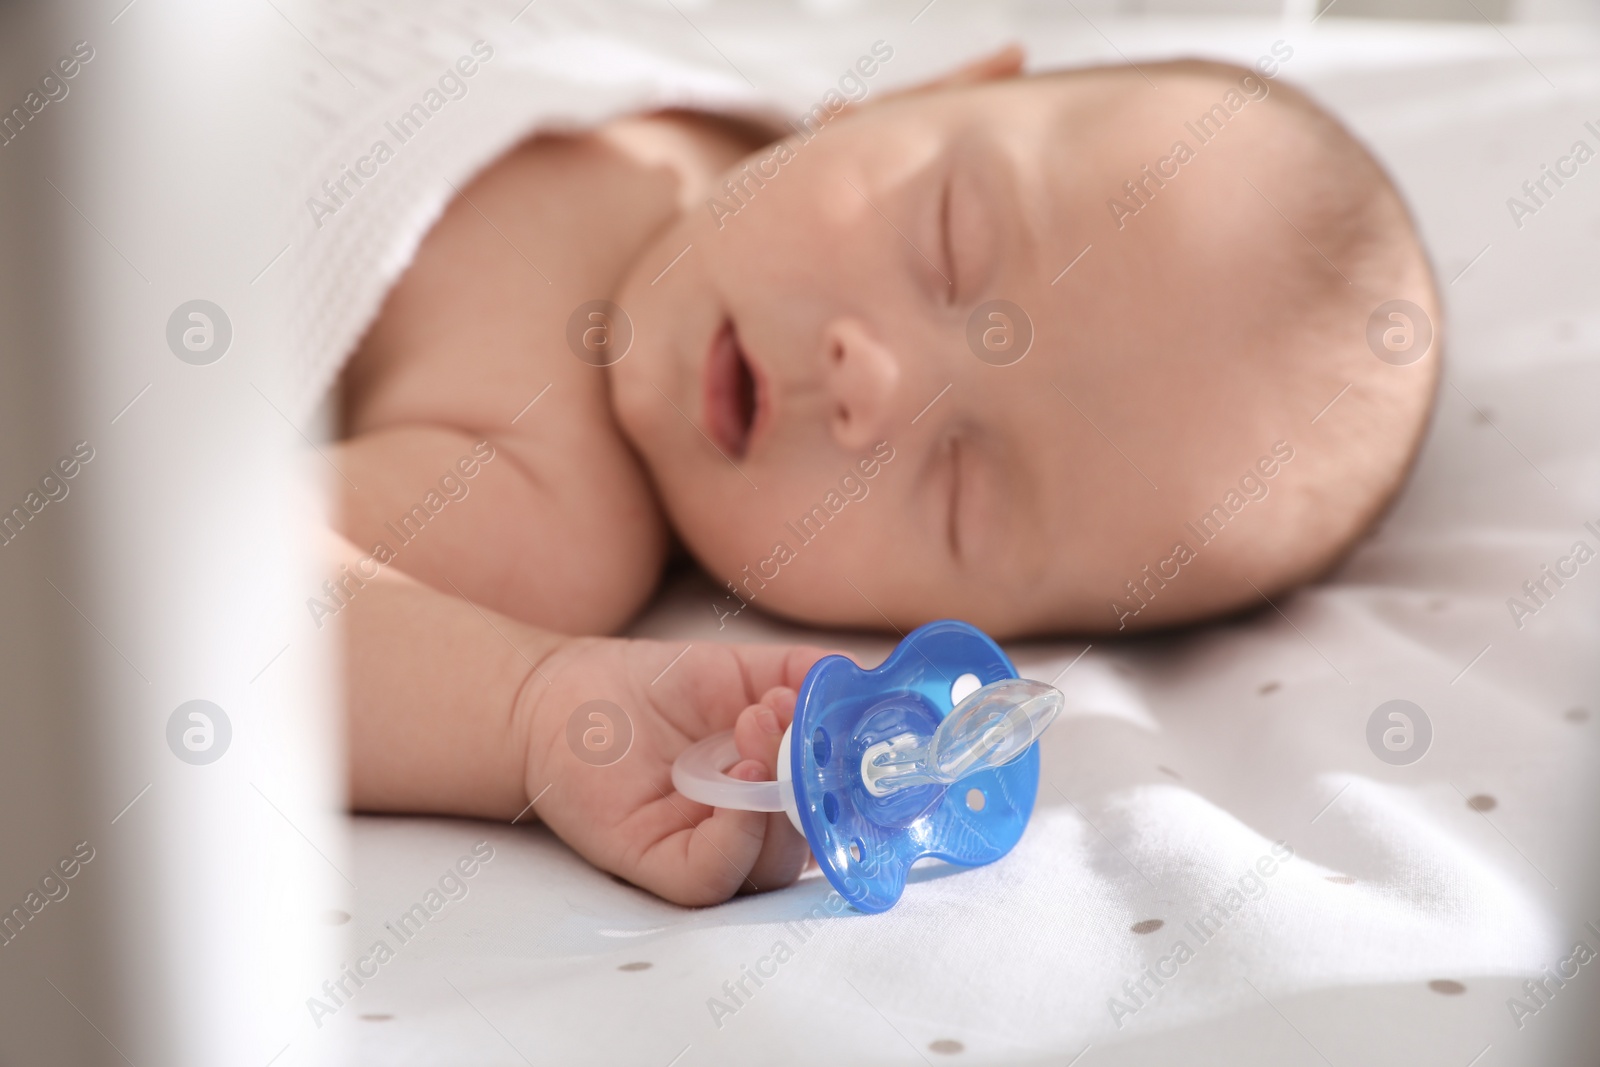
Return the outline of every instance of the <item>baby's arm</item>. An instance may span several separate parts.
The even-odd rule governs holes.
[[[359,590],[335,621],[343,628],[345,695],[350,794],[356,810],[463,815],[509,821],[526,806],[525,772],[529,735],[525,687],[534,667],[558,648],[563,639],[444,594],[388,567]],[[341,539],[341,561],[348,563],[361,555]]]

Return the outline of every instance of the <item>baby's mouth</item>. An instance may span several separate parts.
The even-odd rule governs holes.
[[[708,435],[730,458],[739,459],[746,454],[759,413],[761,393],[759,373],[740,344],[732,319],[725,321],[712,340],[705,371],[705,416]]]

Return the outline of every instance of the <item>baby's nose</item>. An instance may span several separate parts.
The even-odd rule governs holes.
[[[900,377],[900,365],[893,352],[878,340],[865,324],[855,319],[845,318],[831,322],[824,332],[823,372],[827,395],[833,407],[830,417],[831,432],[841,447],[853,451],[863,450],[882,439]]]

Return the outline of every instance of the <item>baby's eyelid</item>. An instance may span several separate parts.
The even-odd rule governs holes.
[[[943,185],[940,200],[938,226],[940,254],[947,276],[945,303],[952,305],[956,303],[957,292],[956,277],[957,272],[952,234],[952,202],[953,178],[947,175]]]
[[[960,525],[961,469],[959,446],[959,441],[952,440],[949,446],[950,486],[947,526],[947,540],[953,557],[959,562],[961,558],[961,546],[959,532]]]
[[[996,197],[1002,194],[982,167],[972,163],[954,172],[950,185],[946,238],[953,271],[955,258],[961,258],[962,300],[973,301],[985,290],[992,280],[1004,250],[1004,238],[1000,232],[1006,224],[1004,213],[998,211]]]

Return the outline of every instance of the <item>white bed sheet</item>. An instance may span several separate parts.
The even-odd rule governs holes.
[[[1013,855],[985,869],[918,868],[902,902],[886,915],[829,917],[806,933],[792,924],[826,896],[821,880],[699,911],[675,908],[589,868],[543,829],[424,819],[355,818],[352,959],[480,840],[494,847],[463,901],[449,905],[326,1025],[353,1030],[365,1062],[390,1064],[907,1062],[1250,1063],[1542,1063],[1600,982],[1598,963],[1518,1029],[1506,1004],[1527,977],[1559,963],[1580,939],[1600,951],[1592,869],[1600,716],[1595,659],[1600,565],[1587,567],[1519,631],[1505,604],[1525,580],[1600,525],[1600,300],[1600,161],[1590,165],[1518,231],[1503,204],[1519,185],[1600,122],[1600,48],[1580,35],[1451,27],[1096,22],[1024,9],[934,11],[901,32],[906,79],[1013,35],[1027,42],[1040,63],[1195,52],[1249,60],[1282,37],[1297,50],[1283,74],[1314,90],[1374,146],[1410,197],[1446,288],[1447,379],[1417,474],[1390,516],[1337,575],[1251,618],[1131,643],[1031,642],[1009,648],[1025,676],[1060,680],[1074,712],[1046,737],[1037,814]],[[695,10],[694,21],[742,66],[788,43],[810,59],[783,67],[795,85],[827,85],[834,53],[849,59],[883,19],[783,33],[744,18]],[[637,626],[637,633],[684,641],[789,639],[795,631],[747,613],[718,634],[703,579],[682,578]],[[1390,768],[1368,751],[1364,725],[1375,706],[1396,697],[1422,705],[1437,734],[1419,763]],[[1205,944],[1187,928],[1279,842],[1295,851]],[[1123,989],[1185,938],[1194,954],[1155,996],[1137,1001]],[[725,989],[782,940],[794,954],[736,1002]],[[836,642],[874,661],[891,643],[845,634]]]

